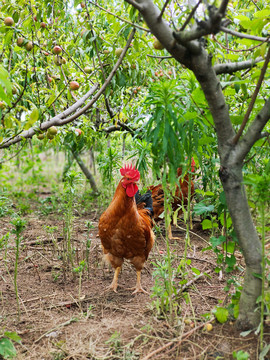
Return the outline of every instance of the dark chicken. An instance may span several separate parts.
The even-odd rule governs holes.
[[[188,188],[189,178],[191,175],[191,199],[194,195],[194,184],[192,180],[195,176],[187,172],[183,178],[181,178],[182,173],[182,169],[180,166],[177,170],[177,175],[179,179],[179,185],[176,185],[176,191],[173,199],[172,206],[173,211],[175,211],[181,206],[187,207],[188,201]],[[164,192],[161,184],[159,184],[155,186],[153,185],[147,188],[152,192],[153,206],[153,217],[155,221],[160,220],[159,216],[163,213],[164,209]],[[192,157],[191,166],[191,173],[194,173],[195,169],[195,162]],[[179,216],[182,212],[182,210],[179,210]]]

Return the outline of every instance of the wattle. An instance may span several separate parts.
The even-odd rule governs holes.
[[[135,196],[135,195],[138,190],[138,186],[136,184],[132,183],[130,185],[129,183],[126,187],[126,192],[127,196],[131,197]]]

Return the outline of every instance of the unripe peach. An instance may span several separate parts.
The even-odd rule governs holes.
[[[71,81],[70,84],[70,89],[73,90],[78,90],[80,86],[80,84],[76,81]]]
[[[19,37],[18,39],[17,37],[17,45],[20,47],[22,47],[24,42],[24,38],[23,37]]]
[[[153,45],[154,48],[158,50],[160,50],[164,49],[164,47],[157,38],[156,40],[155,38]]]
[[[25,46],[25,47],[27,51],[31,51],[33,48],[33,44],[30,40]]]
[[[54,46],[53,51],[53,53],[58,55],[61,54],[62,50],[60,46]]]
[[[62,64],[62,62],[61,57],[60,57],[56,55],[54,58],[54,62],[57,66],[61,66]]]
[[[14,21],[12,17],[6,17],[4,20],[4,24],[7,26],[12,26],[14,23]]]
[[[123,48],[117,48],[115,51],[115,55],[118,57],[120,57],[121,53],[123,52]]]

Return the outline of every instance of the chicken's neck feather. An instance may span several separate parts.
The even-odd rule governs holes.
[[[128,211],[132,211],[136,212],[137,210],[135,200],[135,199],[136,198],[127,196],[126,191],[123,187],[120,181],[117,187],[113,198],[107,210],[108,211],[112,211],[117,215],[121,216],[127,212]]]

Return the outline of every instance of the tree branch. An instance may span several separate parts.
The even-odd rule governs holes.
[[[126,2],[130,4],[135,8],[140,11],[144,10],[143,9],[143,6],[137,2],[135,1],[137,0],[125,0]]]
[[[11,145],[21,141],[26,138],[30,138],[37,132],[46,130],[53,125],[58,125],[61,119],[65,118],[66,117],[75,111],[96,91],[98,87],[98,84],[95,84],[84,96],[71,106],[63,112],[57,115],[50,120],[42,123],[39,127],[37,126],[33,127],[28,130],[23,132],[19,135],[18,135],[13,138],[7,140],[0,144],[0,149],[3,148],[7,148]]]
[[[263,133],[260,131],[262,131],[264,127],[270,119],[270,96],[261,110],[250,125],[247,131],[240,141],[238,142],[237,151],[238,158],[243,161],[245,157],[255,142],[263,137],[267,136],[267,133]]]
[[[195,28],[188,31],[184,31],[174,32],[174,36],[177,41],[181,44],[185,46],[189,42],[200,38],[203,36],[210,34],[215,34],[220,31],[221,23],[222,19],[225,15],[225,12],[228,4],[228,0],[224,0],[221,4],[219,10],[212,6],[209,6],[209,19],[206,21],[202,21],[198,22],[198,26]]]
[[[91,172],[86,166],[84,162],[82,160],[78,152],[75,151],[71,148],[73,147],[67,146],[69,147],[71,151],[73,156],[84,174],[89,181],[95,195],[98,195],[99,193],[94,177]]]
[[[165,10],[167,6],[170,1],[171,0],[166,0],[164,5],[163,6],[163,7],[159,15],[158,19],[160,20],[162,17]]]
[[[218,8],[218,13],[221,14],[222,17],[224,17],[226,12],[227,7],[229,2],[229,0],[223,0],[220,5],[219,10]]]
[[[202,1],[203,0],[199,0],[198,2],[192,10],[190,14],[188,16],[186,20],[180,29],[180,31],[183,31],[190,21],[197,9]]]
[[[152,0],[138,0],[134,1],[128,0],[124,0],[139,10],[151,32],[163,45],[167,50],[175,59],[189,68],[190,64],[189,63],[188,50],[183,46],[177,44],[173,36],[173,32],[169,25],[163,18],[159,19],[160,11],[158,7],[154,4]]]
[[[263,42],[270,42],[270,36],[266,37],[267,38],[254,36],[253,35],[245,34],[229,29],[226,27],[222,26],[221,25],[220,30],[224,32],[240,38],[244,38],[253,40]]]
[[[13,155],[7,159],[3,160],[4,159],[0,160],[0,164],[2,164],[9,161],[15,157],[18,156],[18,155],[22,150],[24,147],[26,143],[25,141],[21,146],[21,148]]]
[[[257,64],[257,63],[262,61],[264,59],[260,57],[259,58],[253,59],[252,59],[245,61],[233,63],[227,63],[214,65],[214,69],[217,75],[224,74],[231,74],[237,71],[251,68]]]
[[[96,3],[92,1],[88,0],[89,3],[97,7],[103,11],[119,19],[119,20],[131,25],[136,28],[137,28],[146,32],[150,32],[149,30],[143,27],[138,25],[138,24],[133,23],[121,17],[106,9]],[[134,6],[133,2],[132,5]]]
[[[246,113],[244,117],[243,121],[238,132],[234,138],[233,140],[233,144],[236,144],[241,136],[245,128],[254,105],[265,75],[270,59],[270,48],[269,46],[268,50],[263,67],[262,68],[260,76],[254,92],[253,94]]]
[[[131,134],[133,137],[134,135],[134,129],[130,128],[129,126],[125,124],[120,121],[117,121],[117,125],[113,125],[106,128],[104,128],[100,131],[103,131],[109,134],[110,133],[117,131],[121,131],[125,130]]]

